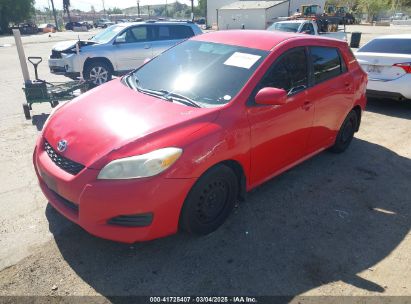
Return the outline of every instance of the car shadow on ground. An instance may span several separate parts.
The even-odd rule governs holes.
[[[411,100],[404,100],[402,101],[386,99],[382,99],[368,98],[368,102],[367,104],[366,111],[400,118],[407,119],[411,119]]]
[[[43,113],[39,115],[33,115],[32,118],[32,125],[36,126],[37,130],[40,131],[42,130],[46,121],[49,116],[49,114],[47,114]]]
[[[221,228],[209,236],[197,238],[181,234],[149,242],[130,245],[111,242],[93,237],[74,224],[66,225],[67,221],[49,205],[46,210],[50,230],[63,257],[74,271],[94,289],[114,302],[122,302],[114,296],[133,295],[280,295],[291,297],[328,283],[340,280],[364,290],[383,294],[385,287],[362,278],[359,273],[365,271],[386,258],[400,243],[409,232],[411,225],[411,206],[409,202],[411,189],[407,183],[402,181],[411,180],[411,161],[383,147],[363,140],[355,139],[347,152],[338,155],[325,152],[257,188],[249,194],[245,202],[240,203],[228,220]]]

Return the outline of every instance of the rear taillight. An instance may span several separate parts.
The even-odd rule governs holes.
[[[411,62],[407,62],[409,63],[397,63],[393,65],[393,66],[402,68],[407,74],[411,74]]]

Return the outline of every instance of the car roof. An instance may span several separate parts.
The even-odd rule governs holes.
[[[411,39],[411,34],[399,34],[395,35],[387,35],[374,38],[375,39]]]
[[[338,40],[303,34],[276,31],[258,30],[226,30],[222,31],[211,32],[189,38],[192,40],[225,44],[270,51],[276,46],[281,43],[288,40],[293,39],[315,40],[328,41],[335,45],[341,42]]]
[[[148,21],[141,21],[137,22],[125,22],[121,24],[122,26],[126,27],[136,25],[153,25],[157,24],[164,25],[193,25],[193,23],[192,22],[182,21],[154,21],[156,22]],[[118,25],[120,25],[119,23]]]
[[[274,23],[302,23],[309,22],[309,20],[303,19],[300,19],[296,20],[289,20],[277,21]]]

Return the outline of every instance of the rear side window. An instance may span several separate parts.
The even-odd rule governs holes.
[[[364,46],[357,51],[360,52],[368,52],[383,53],[387,53],[402,54],[411,55],[411,39],[374,39]]]
[[[339,51],[335,48],[325,47],[311,47],[310,49],[313,66],[314,78],[315,85],[327,80],[338,76],[346,71],[346,66],[340,55]]]
[[[194,32],[192,30],[189,26],[181,25],[161,25],[159,26],[158,27],[158,40],[169,40],[186,39],[191,37],[194,36]]]

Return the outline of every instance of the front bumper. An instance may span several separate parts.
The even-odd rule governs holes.
[[[82,69],[81,58],[75,54],[65,54],[61,53],[61,58],[51,58],[48,60],[48,64],[51,73],[60,75],[73,74],[79,74]]]
[[[35,169],[41,189],[51,205],[61,214],[93,235],[110,240],[128,243],[139,241],[145,241],[166,236],[177,232],[180,211],[186,196],[194,183],[196,179],[167,179],[160,176],[151,178],[119,181],[97,180],[98,170],[85,168],[81,172],[74,176],[57,167],[42,148],[42,139],[34,151],[33,160]],[[118,221],[112,221],[113,218],[126,217],[131,215],[146,216],[151,214],[151,220],[144,225],[137,227],[118,224]]]

